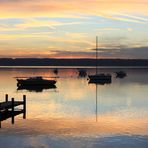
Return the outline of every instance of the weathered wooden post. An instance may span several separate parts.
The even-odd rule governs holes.
[[[12,124],[14,124],[14,98],[12,98]]]
[[[1,102],[0,104],[0,129],[1,127]]]
[[[5,97],[5,102],[8,102],[8,94],[6,94]],[[8,109],[5,110],[8,111]]]
[[[23,95],[23,119],[27,118],[26,117],[26,95]]]
[[[5,97],[5,102],[8,102],[8,94],[6,94]]]

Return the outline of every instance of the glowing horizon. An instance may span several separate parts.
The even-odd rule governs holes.
[[[93,58],[94,54],[93,48],[95,48],[95,37],[99,35],[99,47],[100,51],[99,58],[131,58],[146,59],[148,52],[148,31],[147,27],[148,23],[148,2],[145,0],[110,0],[106,2],[105,0],[80,0],[76,1],[58,0],[55,1],[51,0],[25,0],[27,1],[21,0],[0,0],[0,58],[6,57],[17,58],[31,57],[45,58]]]

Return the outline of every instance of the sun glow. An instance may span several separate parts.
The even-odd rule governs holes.
[[[24,57],[23,55],[30,57],[63,57],[62,54],[69,50],[69,54],[79,52],[81,53],[80,56],[78,54],[68,55],[66,54],[65,58],[75,58],[92,57],[90,48],[91,49],[95,47],[95,37],[97,34],[100,38],[99,43],[101,43],[99,47],[109,48],[116,49],[117,47],[129,49],[133,49],[137,43],[139,47],[138,51],[136,47],[133,52],[136,53],[133,57],[130,50],[123,50],[127,52],[126,53],[123,58],[128,58],[127,55],[131,56],[131,58],[145,58],[145,52],[139,56],[139,50],[140,49],[144,47],[148,47],[148,32],[147,28],[148,20],[147,13],[148,15],[148,10],[147,8],[148,4],[146,0],[111,0],[107,1],[97,0],[81,0],[77,1],[55,0],[57,1],[49,0],[40,1],[42,0],[36,0],[28,1],[30,0],[22,1],[21,0],[15,1],[0,1],[0,48],[0,57],[17,57],[17,53],[15,51],[22,53],[22,57]],[[114,53],[113,54],[108,52],[106,55],[105,51],[100,57],[104,58],[109,57],[122,58],[122,52],[117,54],[114,50],[110,50]],[[31,51],[27,56],[23,48]],[[57,55],[51,54],[54,51],[52,49],[58,51]],[[50,47],[55,47],[51,49]],[[7,54],[9,50],[9,54]]]

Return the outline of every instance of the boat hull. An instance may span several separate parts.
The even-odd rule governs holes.
[[[107,84],[111,83],[112,80],[111,75],[107,74],[109,75],[99,74],[101,75],[91,75],[87,76],[89,77],[89,83],[103,84]]]
[[[78,71],[79,73],[79,77],[86,77],[87,75],[87,74],[86,70],[80,70]]]
[[[127,76],[127,74],[126,73],[121,71],[122,72],[116,72],[116,78],[123,78]]]

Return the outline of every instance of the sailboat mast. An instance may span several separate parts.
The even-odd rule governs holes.
[[[96,74],[98,74],[98,36],[96,36]]]

